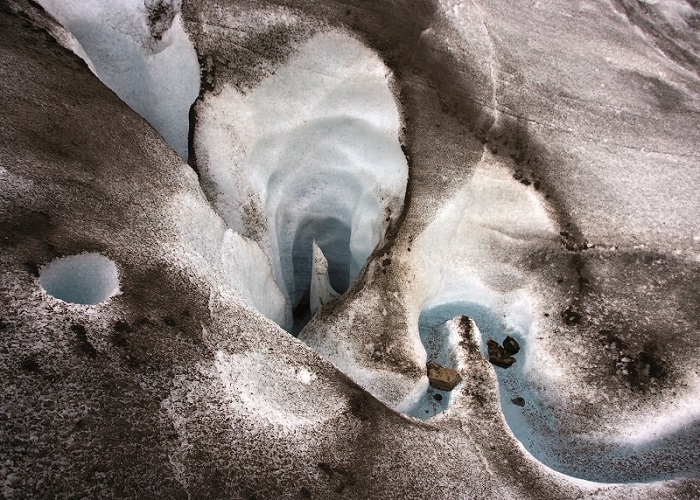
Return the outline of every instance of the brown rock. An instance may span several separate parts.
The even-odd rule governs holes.
[[[429,361],[427,364],[427,372],[430,386],[436,389],[447,391],[452,391],[458,384],[462,382],[462,378],[456,370],[442,366],[435,362]]]
[[[495,341],[490,338],[487,342],[488,353],[490,362],[495,365],[503,368],[507,368],[516,362],[516,359],[506,352],[506,350],[499,344]]]
[[[518,342],[514,338],[507,336],[503,342],[503,347],[507,354],[512,355],[516,354],[520,350],[520,346]]]

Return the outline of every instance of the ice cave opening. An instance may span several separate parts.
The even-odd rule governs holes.
[[[50,295],[65,302],[87,305],[99,304],[106,301],[111,297],[119,293],[119,280],[117,266],[111,259],[98,253],[85,253],[56,259],[45,266],[40,271],[40,283],[43,289]]]
[[[318,303],[320,297],[312,297],[313,241],[326,259],[328,286],[322,286],[325,300],[347,290],[390,224],[400,215],[408,177],[408,165],[399,143],[400,117],[391,87],[393,76],[376,52],[347,32],[330,32],[317,35],[298,45],[288,60],[252,88],[239,89],[224,81],[212,92],[205,92],[192,107],[196,123],[190,132],[190,107],[199,94],[200,68],[192,40],[184,30],[178,2],[167,3],[162,14],[154,2],[146,2],[136,10],[133,0],[121,0],[108,7],[99,0],[78,3],[41,0],[41,4],[71,32],[63,43],[84,59],[92,71],[133,109],[144,117],[185,161],[192,152],[203,190],[213,207],[233,232],[260,248],[269,260],[269,267],[261,270],[259,259],[244,255],[235,259],[252,265],[243,291],[257,309],[296,335],[313,315],[311,304]],[[281,293],[259,295],[255,281],[266,281],[271,273]],[[194,151],[189,151],[188,138],[191,132]]]
[[[317,305],[348,289],[389,226],[400,215],[408,178],[408,166],[399,141],[400,117],[391,87],[392,75],[377,54],[347,33],[331,32],[314,36],[298,46],[290,58],[253,88],[243,91],[227,83],[203,95],[195,106],[196,122],[193,145],[203,188],[214,208],[232,230],[255,241],[269,257],[272,274],[286,300],[283,328],[296,335],[312,317]],[[266,303],[266,297],[252,297],[255,304]]]

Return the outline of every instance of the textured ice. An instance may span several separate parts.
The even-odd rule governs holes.
[[[437,307],[421,313],[419,320],[419,329],[421,341],[425,347],[427,359],[446,367],[461,371],[464,367],[459,354],[459,344],[462,340],[452,321],[457,315],[451,315],[454,309]],[[453,394],[459,394],[460,389],[459,385],[452,391],[443,391],[428,385],[420,399],[409,404],[406,400],[397,410],[408,415],[423,419],[429,419],[447,410],[452,402]],[[417,387],[422,388],[425,382],[421,380]],[[469,317],[472,321],[472,327],[478,329],[473,322],[473,317]],[[445,310],[450,309],[446,315]]]
[[[332,299],[339,295],[333,288],[330,283],[328,275],[328,261],[314,240],[312,244],[313,250],[313,258],[311,275],[310,296],[310,310],[311,314],[315,314],[321,307]]]
[[[179,229],[181,236],[173,247],[168,246],[174,255],[179,255],[179,265],[185,269],[194,268],[207,272],[211,280],[225,290],[235,290],[237,294],[266,317],[282,325],[291,322],[291,316],[285,296],[273,277],[271,264],[269,258],[256,242],[227,227],[225,223],[212,209],[201,192],[193,194],[189,193],[171,197],[168,201],[168,218]],[[193,185],[197,183],[196,176],[190,171],[190,179]],[[178,251],[179,248],[186,248],[185,252]]]
[[[179,12],[181,0],[123,0],[106,2],[102,0],[39,0],[40,4],[58,20],[75,38],[80,45],[71,48],[86,61],[93,73],[131,107],[152,125],[185,161],[188,156],[189,108],[199,94],[199,66],[193,45],[184,30]]]
[[[698,104],[696,6],[690,2],[509,2],[384,0],[366,3],[301,0],[293,2],[122,2],[96,16],[153,49],[180,25],[195,44],[205,87],[191,114],[194,170],[180,160],[158,135],[50,36],[79,54],[82,50],[29,0],[6,0],[0,4],[0,106],[4,111],[0,153],[0,401],[0,497],[336,498],[699,498],[698,332],[697,127]],[[52,298],[40,287],[51,261],[89,248],[98,249],[118,264],[120,297],[90,308]],[[448,394],[429,389],[425,364],[430,359],[455,368],[465,381]],[[508,370],[488,363],[485,340],[514,336],[522,346]],[[297,339],[283,331],[321,296],[348,288],[313,317]],[[56,9],[80,11],[78,2],[53,3]],[[397,137],[412,168],[408,173]]]

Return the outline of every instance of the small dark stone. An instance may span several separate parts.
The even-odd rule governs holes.
[[[435,394],[433,394],[433,399],[435,399],[437,401],[442,401],[443,397],[441,394],[437,393]]]
[[[570,306],[562,312],[562,317],[565,324],[570,326],[573,325],[578,325],[581,321],[582,315],[572,307]]]
[[[502,368],[508,368],[517,361],[516,359],[508,354],[505,349],[494,340],[490,339],[487,342],[488,353],[489,357],[489,361],[493,364]]]
[[[385,258],[384,260],[383,258],[382,265],[385,266],[389,266],[391,263],[391,259],[389,258]]]
[[[507,336],[503,342],[503,347],[507,354],[512,355],[518,353],[520,349],[520,345],[516,340],[509,336]]]
[[[511,398],[511,402],[517,406],[522,407],[526,406],[525,405],[525,399],[521,397],[517,397],[512,399]]]

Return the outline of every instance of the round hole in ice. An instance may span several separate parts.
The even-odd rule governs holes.
[[[117,267],[112,260],[98,253],[85,253],[57,259],[42,268],[40,276],[40,283],[44,290],[50,295],[65,302],[90,305],[103,302],[119,292],[119,281]]]

